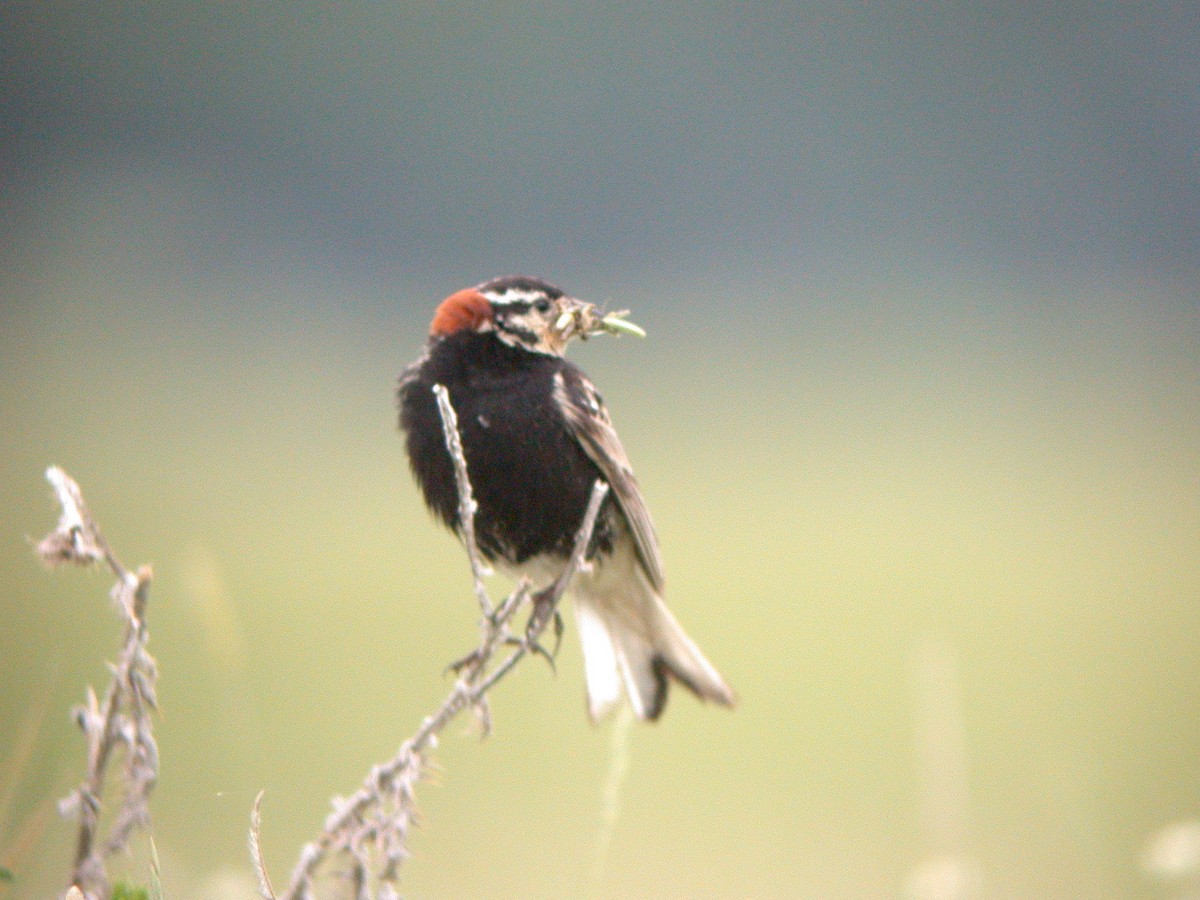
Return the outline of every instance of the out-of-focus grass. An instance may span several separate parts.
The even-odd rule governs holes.
[[[913,867],[939,851],[972,854],[990,895],[1150,897],[1136,866],[1142,840],[1200,805],[1200,776],[1192,763],[1200,732],[1195,671],[1200,422],[1194,414],[1200,341],[1185,312],[1158,297],[1046,297],[1013,289],[981,296],[953,283],[929,301],[894,285],[827,308],[815,288],[791,301],[767,284],[741,315],[719,308],[684,320],[650,291],[621,300],[650,331],[650,342],[596,340],[574,353],[604,390],[649,498],[662,537],[673,609],[741,694],[735,713],[704,708],[679,691],[660,725],[636,728],[603,894],[610,897],[895,896]],[[105,532],[129,562],[155,564],[150,645],[160,664],[162,778],[152,804],[167,896],[192,897],[246,864],[244,837],[253,795],[265,787],[263,844],[268,862],[282,878],[325,814],[329,795],[352,789],[372,762],[389,755],[447,688],[440,670],[473,642],[476,612],[461,550],[427,518],[407,474],[389,396],[396,372],[418,352],[427,297],[360,307],[354,319],[293,298],[206,313],[204,297],[182,297],[173,311],[133,289],[133,296],[50,300],[6,315],[0,477],[6,511],[0,553],[7,616],[0,638],[0,735],[14,734],[40,684],[52,711],[9,820],[25,817],[79,767],[81,741],[64,715],[117,647],[102,576],[41,571],[26,545],[54,520],[41,470],[58,462],[79,479]],[[611,742],[586,722],[578,649],[568,634],[556,675],[527,664],[495,696],[496,735],[481,744],[468,734],[444,741],[405,879],[413,896],[574,896],[588,887]],[[914,654],[933,640],[955,663],[966,773],[961,848],[925,828],[912,669]],[[66,829],[52,825],[19,884],[51,892],[67,871]]]

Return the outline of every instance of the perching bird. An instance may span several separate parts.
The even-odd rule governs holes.
[[[451,294],[436,309],[425,354],[405,370],[399,381],[400,426],[404,430],[411,469],[429,507],[450,529],[459,529],[459,497],[432,386],[444,384],[457,415],[466,462],[476,501],[475,533],[481,554],[504,572],[529,576],[535,589],[554,582],[567,562],[594,483],[600,477],[612,487],[601,508],[589,549],[590,571],[579,572],[571,587],[583,650],[590,715],[596,720],[620,702],[623,690],[640,719],[656,720],[665,706],[670,678],[678,681],[703,699],[730,706],[735,694],[678,623],[663,601],[664,577],[658,542],[646,503],[599,393],[582,371],[562,357],[571,338],[607,331],[641,331],[613,315],[607,316],[540,279],[512,275]]]

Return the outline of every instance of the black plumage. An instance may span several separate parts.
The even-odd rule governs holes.
[[[478,504],[474,523],[477,543],[485,558],[517,574],[530,575],[537,590],[559,575],[569,556],[595,481],[602,478],[611,488],[600,511],[587,553],[592,566],[576,575],[571,586],[584,653],[590,714],[599,718],[626,694],[640,718],[653,720],[662,713],[671,677],[704,699],[732,706],[733,692],[676,621],[662,599],[665,581],[658,543],[648,509],[600,395],[582,371],[562,357],[570,340],[607,330],[628,333],[629,323],[616,323],[540,279],[512,275],[452,294],[436,309],[425,354],[402,374],[398,391],[400,418],[412,470],[429,508],[449,527],[458,531],[460,500],[433,387],[443,385],[455,410],[470,480]]]
[[[459,500],[452,462],[445,446],[442,426],[432,387],[440,383],[446,387],[458,418],[468,470],[478,505],[475,524],[478,546],[487,559],[521,565],[540,553],[568,556],[599,470],[568,429],[553,399],[554,375],[564,373],[581,378],[577,368],[561,357],[532,353],[503,343],[492,334],[469,331],[434,338],[427,355],[402,376],[399,392],[401,429],[405,430],[409,462],[429,508],[450,528],[459,529]],[[612,552],[612,496],[604,500],[588,554]]]

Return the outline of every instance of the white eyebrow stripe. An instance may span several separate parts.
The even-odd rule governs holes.
[[[547,299],[545,293],[538,291],[525,291],[510,289],[501,294],[489,291],[483,293],[494,305],[530,304],[539,299]]]

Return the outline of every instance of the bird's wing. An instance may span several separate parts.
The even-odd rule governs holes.
[[[571,431],[590,458],[594,461],[609,484],[631,528],[643,567],[655,589],[661,593],[665,582],[662,560],[652,520],[626,454],[599,393],[591,382],[577,369],[569,364],[555,375],[554,400],[559,406]]]

